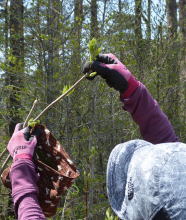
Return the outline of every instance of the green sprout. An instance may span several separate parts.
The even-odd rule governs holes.
[[[32,117],[28,122],[28,126],[32,128],[33,128],[37,125],[40,124],[40,120],[34,120]]]
[[[95,61],[97,56],[101,52],[101,48],[100,48],[96,39],[94,37],[93,39],[89,41],[88,45],[90,56],[90,62]],[[95,72],[93,72],[89,74],[89,77],[93,77],[96,76],[97,73]]]
[[[67,92],[72,86],[70,85],[66,85],[63,87],[62,94],[63,94]],[[74,88],[72,91],[68,93],[68,95],[74,92]]]
[[[101,48],[100,48],[96,39],[94,37],[93,39],[89,41],[88,46],[90,54],[90,60],[91,62],[95,60],[96,60],[96,56],[99,55],[100,51],[101,53]]]

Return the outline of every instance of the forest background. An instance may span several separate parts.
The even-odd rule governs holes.
[[[65,85],[71,85],[82,76],[82,66],[89,58],[88,41],[94,37],[100,42],[103,53],[111,52],[119,58],[137,78],[145,84],[168,116],[182,142],[186,142],[186,0],[133,0],[26,0],[0,0],[0,7],[0,151],[4,150],[17,122],[24,121],[35,99],[40,99],[33,114],[35,117],[48,104],[61,94]],[[61,102],[57,104],[41,118],[41,122],[47,126],[61,143],[74,160],[81,174],[74,185],[62,199],[57,214],[53,219],[117,219],[109,210],[109,205],[106,193],[105,177],[107,160],[111,151],[115,145],[136,138],[140,138],[138,128],[133,122],[129,114],[122,109],[122,105],[119,100],[119,94],[107,86],[99,76],[92,81],[84,80],[72,94],[64,98]],[[15,219],[13,212],[9,192],[0,184],[0,219]]]

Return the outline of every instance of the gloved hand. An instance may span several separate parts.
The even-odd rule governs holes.
[[[95,72],[103,78],[104,78],[109,86],[112,87],[121,93],[121,95],[125,98],[130,96],[136,89],[140,84],[126,67],[125,65],[121,63],[115,55],[111,54],[99,54],[97,57],[96,61],[90,62],[85,63],[83,70],[84,74],[88,73]],[[90,80],[96,78],[94,77],[86,77]]]
[[[28,127],[21,130],[22,124],[17,124],[15,128],[14,132],[8,144],[7,148],[14,161],[19,158],[30,159],[32,159],[33,153],[34,155],[34,150],[37,143],[37,140],[35,136],[31,136],[30,134],[30,130]]]

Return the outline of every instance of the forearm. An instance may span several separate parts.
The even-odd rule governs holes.
[[[178,139],[175,134],[174,130],[167,117],[160,108],[157,102],[152,97],[146,88],[143,84],[140,84],[140,85],[132,95],[128,98],[122,99],[122,100],[124,104],[124,109],[129,112],[130,112],[133,118],[133,119],[139,126],[142,137],[146,140],[154,144],[161,143],[170,142],[174,142],[178,141]]]
[[[45,218],[39,205],[37,197],[37,187],[36,183],[37,179],[37,176],[34,163],[30,160],[21,159],[13,163],[10,174],[10,176],[12,187],[12,195],[16,214],[18,215],[18,219],[21,220],[34,220],[38,219],[40,220],[44,220]]]

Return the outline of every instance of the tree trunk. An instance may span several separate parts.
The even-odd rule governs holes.
[[[180,67],[180,83],[181,87],[180,92],[180,118],[182,119],[186,119],[186,110],[185,112],[186,106],[186,0],[180,0],[179,3],[179,18],[180,18],[179,22],[181,34],[181,41],[180,60],[181,60]],[[180,129],[184,135],[185,136],[186,128],[186,120],[181,120],[180,119],[181,123]],[[183,138],[183,142],[185,142],[186,141],[186,137],[184,137]],[[180,136],[182,137],[182,135]]]
[[[186,48],[186,0],[180,0],[179,3],[179,16],[180,20],[179,21],[180,29],[182,37],[182,48],[184,47],[185,50]]]
[[[179,96],[179,69],[178,60],[179,50],[179,46],[177,42],[177,5],[176,0],[167,0],[166,3],[167,10],[168,30],[168,35],[169,51],[167,59],[168,82],[169,87],[168,88],[166,92],[167,92],[167,107],[166,112],[170,120],[172,121],[175,128],[178,132],[179,116],[178,114],[179,110],[179,102],[178,104]]]
[[[44,61],[43,60],[43,52],[44,54],[43,49],[44,49],[43,47],[43,43],[41,39],[38,43],[37,47],[38,51],[37,63],[36,80],[43,82],[41,83],[44,84],[45,80],[43,72]],[[38,31],[39,32],[38,35],[41,34],[42,34],[41,27],[41,11],[40,13],[41,4],[40,0],[37,0],[36,6],[36,10],[35,19],[37,21],[37,25],[36,28]]]
[[[141,22],[142,16],[142,0],[135,0],[135,35],[137,43],[139,43],[138,47],[139,47],[140,50],[140,47],[142,39],[142,29],[141,24],[142,20]]]
[[[96,114],[97,94],[97,84],[94,84],[92,87],[90,92],[91,92],[90,96],[91,100],[90,122],[90,126],[89,131],[90,129],[89,144],[89,151],[91,154],[93,147],[95,147],[96,139],[97,138],[95,133],[96,127]],[[99,38],[98,23],[97,16],[98,18],[97,11],[98,7],[97,6],[97,0],[91,0],[91,4],[90,8],[91,12],[91,24],[90,35],[91,39],[94,38]],[[92,214],[94,198],[94,184],[90,182],[89,188],[89,192],[88,203],[89,213]],[[94,159],[96,158],[90,156],[89,167],[91,180],[95,178],[95,163]],[[94,218],[89,215],[88,219],[92,219]]]
[[[9,65],[5,78],[5,84],[6,86],[10,86],[11,88],[10,94],[7,103],[7,109],[9,112],[9,135],[13,135],[12,134],[17,123],[22,121],[19,113],[19,109],[21,109],[21,100],[20,96],[21,88],[23,87],[24,71],[24,46],[23,23],[23,13],[24,9],[23,4],[23,0],[11,0],[10,3],[10,18],[9,23],[10,37],[10,41],[9,43],[10,49],[7,62]],[[14,216],[14,213],[13,208],[9,210],[8,211],[8,216]],[[13,207],[12,205],[12,201],[10,198],[9,203],[10,207]]]
[[[151,6],[152,0],[148,0],[148,4],[147,15],[147,38],[150,43],[151,40]]]
[[[5,58],[7,62],[8,59],[8,51],[9,43],[8,39],[9,29],[9,15],[8,6],[8,2],[6,2],[5,9],[5,23],[4,27],[5,41]]]
[[[142,0],[135,0],[135,28],[134,26],[135,37],[136,55],[136,59],[138,68],[139,70],[139,74],[140,74],[138,78],[141,80],[143,80],[143,74],[144,70],[143,63],[143,47],[142,30]]]
[[[48,8],[47,25],[48,43],[47,47],[47,51],[46,76],[46,101],[48,104],[52,102],[56,97],[56,94],[58,94],[57,89],[57,83],[54,76],[59,75],[59,51],[60,43],[59,32],[60,26],[59,28],[60,10],[60,0],[48,0]],[[54,131],[55,127],[53,120],[55,113],[55,112],[51,110],[47,113],[46,120],[47,125],[50,129]]]
[[[48,46],[47,50],[48,54],[47,65],[47,103],[50,103],[55,97],[55,85],[54,76],[57,72],[59,69],[58,61],[59,57],[59,20],[60,10],[59,12],[60,6],[60,1],[58,0],[48,0],[48,16],[47,20],[48,38]]]
[[[118,16],[119,18],[118,21],[120,18],[121,17],[123,16],[122,12],[123,14],[122,9],[122,1],[120,0],[118,0]],[[120,48],[119,46],[119,51],[118,51],[120,55],[119,59],[122,59],[120,60],[124,59],[125,53],[125,49],[124,51],[123,46],[121,46]],[[119,28],[119,33],[122,33],[123,31],[123,25],[121,25],[117,28]],[[119,34],[118,39],[121,43],[123,41],[123,37],[124,36],[120,35]]]
[[[91,12],[91,33],[90,35],[91,39],[95,37],[96,39],[99,35],[98,24],[97,15],[97,11],[98,7],[97,4],[97,0],[91,0],[91,10],[90,8]]]
[[[177,81],[179,77],[178,76],[178,62],[177,64],[178,46],[176,42],[175,43],[177,36],[177,5],[176,0],[166,0],[167,11],[168,29],[169,38],[170,44],[170,50],[168,59],[169,63],[168,62],[169,68],[169,83],[171,84],[175,84]]]
[[[101,34],[104,34],[105,18],[106,13],[107,1],[109,0],[104,0],[104,5],[103,10],[102,21],[101,30]]]
[[[9,131],[10,136],[13,132],[16,124],[21,121],[19,114],[19,110],[21,106],[21,103],[19,95],[20,93],[20,88],[21,88],[23,84],[24,72],[24,47],[23,26],[23,0],[11,0],[10,3],[10,20],[9,24],[10,34],[10,45],[9,66],[9,71],[7,71],[6,76],[6,85],[10,85],[13,87],[12,88],[9,99],[7,105],[8,110],[9,109],[10,112]]]
[[[174,38],[172,37],[176,37],[177,33],[177,5],[176,0],[166,0],[167,12],[168,25],[169,29],[169,37]]]
[[[73,39],[73,46],[74,46],[73,50],[72,63],[74,67],[74,69],[72,69],[72,72],[79,74],[81,69],[81,34],[82,30],[83,14],[83,0],[74,0],[74,22]]]

